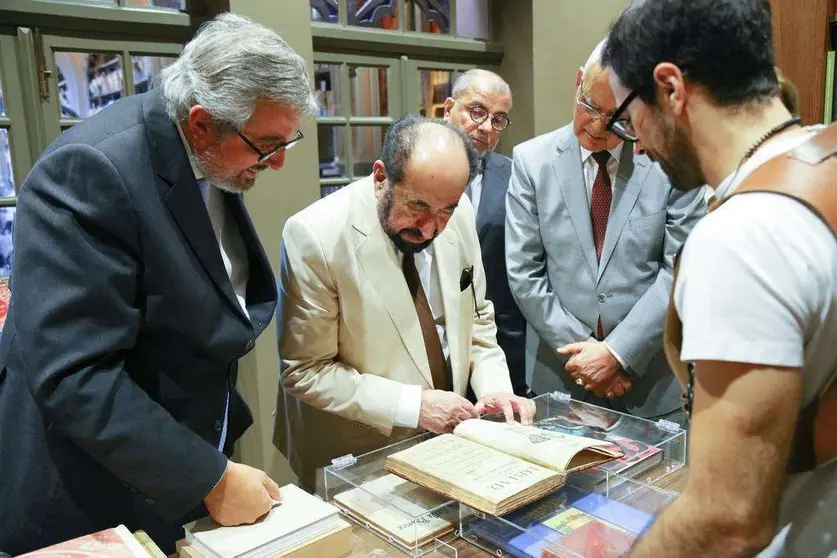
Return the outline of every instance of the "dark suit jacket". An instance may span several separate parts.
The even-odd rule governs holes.
[[[227,393],[230,397],[226,453],[252,422],[251,414],[235,389],[238,359],[248,352],[273,315],[277,293],[269,264],[239,195],[224,195],[228,210],[236,219],[249,256],[248,319],[237,302],[192,169],[174,124],[169,120],[155,92],[123,99],[68,131],[45,150],[23,184],[17,211],[12,296],[0,350],[0,549],[15,554],[124,522],[131,530],[143,528],[169,553],[185,519],[206,513],[201,500],[222,476],[227,458],[218,450]]]
[[[486,278],[487,293],[486,298],[492,301],[494,305],[497,330],[497,341],[506,356],[514,392],[518,395],[525,396],[528,390],[525,377],[525,343],[526,323],[510,291],[506,267],[505,234],[506,194],[511,172],[511,159],[500,154],[489,153],[486,157],[482,181],[482,187],[476,219],[476,224]]]

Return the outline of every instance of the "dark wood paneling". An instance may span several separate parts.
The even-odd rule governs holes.
[[[828,36],[828,9],[829,0],[770,0],[772,10],[774,41],[776,50],[777,64],[786,75],[796,86],[800,94],[801,114],[806,124],[822,123],[824,108],[825,66]]]

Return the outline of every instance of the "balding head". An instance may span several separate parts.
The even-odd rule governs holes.
[[[602,54],[607,41],[603,39],[593,50],[584,66],[579,68],[577,75],[577,92],[573,120],[573,128],[581,146],[590,151],[594,152],[614,149],[618,146],[621,140],[616,136],[605,131],[607,120],[613,113],[616,107],[614,97],[608,81],[608,72],[601,64]]]
[[[425,249],[445,227],[476,170],[477,155],[464,133],[447,123],[416,116],[408,116],[392,125],[386,137],[381,157],[373,166],[373,177],[381,226],[397,247],[404,252],[413,252]]]
[[[487,70],[475,69],[464,73],[455,81],[451,97],[446,100],[444,106],[444,118],[469,136],[474,146],[480,153],[484,154],[494,150],[500,138],[502,130],[508,123],[508,114],[512,106],[510,86],[498,75]],[[474,114],[478,117],[475,122]]]

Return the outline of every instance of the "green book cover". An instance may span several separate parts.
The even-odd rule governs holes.
[[[835,51],[830,51],[827,53],[826,66],[825,95],[824,104],[824,114],[823,123],[827,125],[831,123],[834,119],[833,109],[834,105],[835,85]]]

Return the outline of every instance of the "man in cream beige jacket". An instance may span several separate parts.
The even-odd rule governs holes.
[[[316,491],[320,469],[334,458],[347,454],[361,455],[424,431],[448,432],[462,420],[501,411],[511,421],[516,411],[523,423],[531,423],[535,405],[513,394],[505,358],[497,344],[492,302],[485,299],[485,281],[473,210],[463,192],[476,168],[476,154],[465,136],[448,124],[410,116],[394,124],[387,135],[381,157],[374,165],[372,174],[319,201],[289,219],[284,230],[277,318],[281,379],[274,443],[287,456],[303,487]],[[463,397],[469,384],[478,399],[475,406]]]

